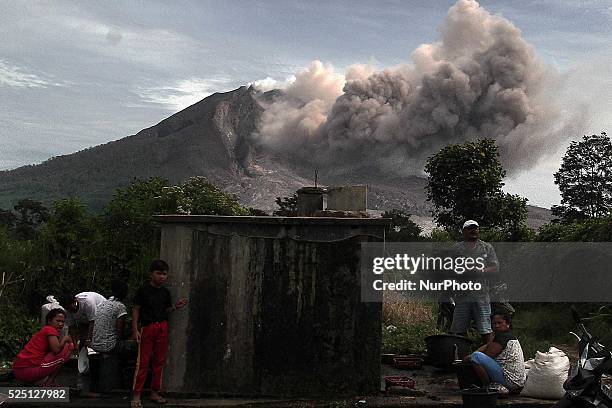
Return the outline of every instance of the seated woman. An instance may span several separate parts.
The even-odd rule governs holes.
[[[494,314],[492,318],[493,329],[495,334],[493,340],[489,343],[482,346],[475,352],[465,358],[465,362],[471,362],[474,370],[484,386],[491,384],[503,394],[514,393],[519,393],[525,384],[526,376],[523,352],[519,342],[512,334],[511,329],[511,319],[509,315],[503,314]]]
[[[73,343],[71,337],[66,335],[60,338],[60,332],[63,328],[65,320],[65,311],[61,309],[53,309],[46,315],[46,325],[34,335],[17,356],[13,363],[13,373],[16,379],[22,382],[44,386],[55,385],[54,380],[63,364],[69,359],[73,348]]]

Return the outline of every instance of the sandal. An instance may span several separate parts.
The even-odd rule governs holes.
[[[131,408],[143,408],[141,400],[132,400],[131,403]]]

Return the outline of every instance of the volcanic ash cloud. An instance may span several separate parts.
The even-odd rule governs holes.
[[[511,171],[530,166],[567,136],[546,93],[556,83],[555,75],[541,63],[516,27],[503,17],[491,15],[474,0],[459,0],[450,10],[440,30],[440,39],[437,43],[420,45],[412,54],[412,63],[377,71],[368,66],[354,65],[343,76],[335,72],[332,67],[315,60],[307,69],[298,73],[282,94],[266,106],[256,137],[264,146],[323,166],[332,159],[357,166],[364,163],[381,170],[409,174],[420,173],[426,157],[448,143],[458,143],[483,137],[493,137],[499,145],[504,163]]]

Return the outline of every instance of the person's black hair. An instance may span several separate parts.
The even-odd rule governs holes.
[[[149,272],[158,271],[168,271],[169,267],[167,263],[163,260],[154,260],[151,264],[149,270]]]
[[[128,286],[126,282],[122,280],[113,280],[111,283],[111,290],[113,297],[117,300],[123,300],[126,298],[128,290]]]
[[[493,312],[491,316],[491,318],[492,320],[494,316],[499,316],[503,318],[508,324],[511,328],[512,324],[512,319],[511,315],[505,312]]]
[[[76,297],[75,293],[71,292],[66,292],[59,297],[59,302],[62,307],[67,308],[68,306],[69,305],[73,303]]]
[[[51,322],[56,316],[61,314],[62,315],[66,316],[66,312],[63,309],[57,308],[50,310],[46,316],[45,320],[47,324]]]

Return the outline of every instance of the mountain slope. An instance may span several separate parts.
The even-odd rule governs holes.
[[[269,211],[275,208],[274,197],[289,195],[302,186],[311,185],[314,171],[258,148],[251,138],[263,109],[253,88],[242,87],[233,91],[214,94],[149,128],[143,130],[134,135],[75,153],[51,159],[39,165],[22,167],[14,170],[0,172],[0,208],[9,208],[20,198],[34,198],[49,204],[56,199],[77,195],[94,210],[100,210],[117,188],[127,185],[135,178],[163,177],[173,182],[179,182],[191,176],[202,175],[214,183],[237,195],[243,204]],[[319,174],[320,183],[327,185],[368,184],[369,188],[369,208],[377,209],[403,208],[416,215],[424,224],[431,225],[425,193],[426,179],[418,177],[395,177],[367,171],[355,173],[339,168],[334,175]],[[550,219],[546,209],[537,209],[530,224],[538,226]],[[264,98],[273,96],[265,93]]]
[[[134,177],[145,178],[160,176],[176,182],[193,175],[206,175],[213,182],[225,185],[233,181],[248,164],[250,151],[246,139],[252,132],[262,109],[250,95],[251,91],[243,87],[234,91],[222,94],[215,94],[175,114],[156,125],[139,132],[135,135],[68,155],[56,157],[36,166],[26,166],[10,171],[0,172],[0,206],[7,207],[10,201],[23,197],[32,197],[46,202],[66,196],[79,196],[94,208],[100,208],[116,188],[127,185]]]

